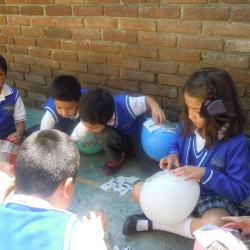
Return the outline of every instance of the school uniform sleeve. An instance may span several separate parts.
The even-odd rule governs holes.
[[[14,117],[15,122],[25,121],[26,119],[26,112],[23,101],[22,100],[20,96],[18,96],[18,97],[15,104],[13,117]]]
[[[242,202],[248,198],[250,189],[250,151],[248,143],[246,138],[242,135],[238,135],[232,140],[228,141],[230,149],[227,155],[226,168],[226,173],[222,173],[205,167],[205,172],[203,176],[200,181],[205,187],[215,192],[219,195],[225,197],[225,198],[235,202]]]
[[[133,97],[129,96],[129,103],[130,107],[133,112],[135,116],[138,116],[144,113],[147,109],[145,98],[145,96],[135,97]]]
[[[51,129],[53,129],[55,126],[56,122],[52,114],[48,111],[46,111],[41,121],[40,130]]]
[[[87,133],[87,128],[81,123],[83,122],[79,122],[78,124],[73,131],[70,137],[71,137],[72,140],[77,141],[86,137]]]

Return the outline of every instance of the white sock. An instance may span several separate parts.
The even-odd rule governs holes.
[[[188,238],[194,239],[194,238],[191,233],[190,229],[191,223],[194,218],[192,217],[187,217],[187,218],[180,222],[176,224],[170,225],[164,225],[153,222],[153,230],[158,230],[171,232]]]
[[[142,220],[138,220],[136,226],[136,231],[147,231],[148,229],[148,220],[140,219]]]

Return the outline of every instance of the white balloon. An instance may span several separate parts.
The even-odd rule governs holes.
[[[165,171],[160,171],[146,180],[142,187],[140,195],[140,203],[142,210],[147,217],[154,222],[161,224],[175,224],[183,220],[191,214],[197,203],[199,198],[200,192],[200,188],[198,182],[194,180],[185,181],[185,176],[175,176],[173,173]]]

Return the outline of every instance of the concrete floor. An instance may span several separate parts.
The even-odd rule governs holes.
[[[131,236],[126,237],[122,235],[121,231],[124,220],[128,216],[135,213],[141,213],[140,207],[132,201],[130,191],[123,196],[112,190],[104,191],[100,188],[100,185],[108,181],[113,177],[107,177],[101,173],[100,168],[105,160],[105,154],[102,152],[90,155],[81,152],[81,165],[77,180],[76,193],[69,211],[76,213],[80,217],[88,211],[93,210],[95,211],[100,210],[104,212],[106,216],[108,224],[108,228],[105,234],[105,240],[109,250],[112,250],[116,245],[121,250],[128,246],[132,250],[173,250],[171,249],[180,250],[193,249],[193,245],[194,241],[168,232],[159,232],[141,233]],[[135,176],[140,178],[140,180],[144,180],[148,177],[139,167],[133,157],[130,157],[125,163],[122,169],[115,176]],[[39,123],[40,123],[43,111],[29,108],[27,110],[27,118],[26,127],[30,127]]]

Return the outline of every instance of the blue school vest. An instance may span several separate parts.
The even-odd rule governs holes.
[[[70,213],[58,210],[51,210],[39,208],[35,208],[23,205],[12,203],[8,203],[6,204],[0,204],[0,250],[5,250],[9,249],[18,250],[38,249],[55,250],[65,250],[70,249],[70,240],[72,231],[74,227],[80,221]]]
[[[142,125],[145,119],[144,118],[144,114],[137,116],[136,117],[131,109],[129,102],[129,96],[127,95],[116,95],[118,96],[114,96],[115,108],[115,122],[114,127],[122,133],[126,135],[136,135],[140,134],[142,129]]]
[[[5,100],[0,102],[0,138],[2,139],[6,139],[8,136],[16,131],[15,122],[13,115],[14,115],[14,111],[16,102],[18,97],[19,97],[19,92],[14,88],[10,88],[12,87],[8,86],[9,88],[12,92],[12,94],[5,96]]]

